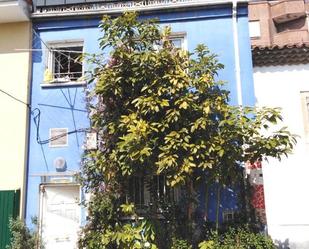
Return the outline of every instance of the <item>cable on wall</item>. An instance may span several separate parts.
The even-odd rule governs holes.
[[[50,142],[71,134],[81,132],[86,132],[90,130],[89,128],[83,128],[77,129],[60,134],[61,135],[54,136],[48,139],[42,140],[41,141],[39,133],[40,132],[40,128],[41,110],[38,108],[34,108],[33,110],[30,104],[23,101],[9,93],[1,89],[0,88],[0,92],[8,96],[14,100],[22,104],[26,105],[27,109],[28,107],[30,111],[33,116],[33,120],[36,127],[36,139],[37,143],[42,144],[46,144]]]

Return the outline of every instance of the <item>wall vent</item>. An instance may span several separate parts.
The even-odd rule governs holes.
[[[52,147],[63,147],[68,146],[68,129],[66,128],[51,128],[50,131],[50,135],[49,140],[50,138],[49,146]]]

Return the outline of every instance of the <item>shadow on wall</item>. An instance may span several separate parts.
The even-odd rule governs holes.
[[[275,243],[278,249],[309,249],[309,240],[307,240],[307,237],[305,241],[292,241],[288,238],[284,240],[275,240]]]
[[[276,240],[275,241],[276,246],[277,244],[278,249],[293,249],[291,248],[290,247],[289,239],[285,239],[284,241]]]
[[[29,52],[30,44],[29,45],[30,39],[30,22],[22,22],[18,23],[9,23],[1,24],[0,27],[1,38],[0,41],[0,54],[19,53],[24,53]]]

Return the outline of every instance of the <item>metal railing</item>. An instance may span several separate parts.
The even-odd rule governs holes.
[[[74,0],[76,1],[72,0],[34,0],[33,2],[34,6],[40,7],[49,6],[69,5],[80,4],[98,3],[105,2],[119,2],[119,0]]]

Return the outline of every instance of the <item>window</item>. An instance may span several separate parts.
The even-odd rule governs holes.
[[[233,210],[224,210],[222,213],[223,222],[225,223],[229,223],[235,221],[235,211]]]
[[[170,40],[175,47],[178,48],[182,48],[184,47],[183,42],[184,44],[184,39],[179,37],[180,38],[171,38]]]
[[[50,138],[49,136],[50,141],[49,146],[52,147],[63,147],[68,145],[68,129],[66,128],[51,128],[50,131]]]
[[[260,21],[250,21],[249,24],[249,32],[250,38],[259,38],[261,36],[260,25]]]
[[[171,33],[169,37],[169,41],[177,48],[178,48],[182,49],[187,50],[187,46],[186,33],[182,32],[177,32],[175,33]],[[154,48],[157,50],[159,50],[160,46],[162,49],[162,44],[160,45],[154,45]]]
[[[186,36],[186,33],[180,32],[176,33],[173,33],[171,34],[169,39],[176,48],[187,49],[186,38],[185,40]]]
[[[146,181],[146,176],[135,176],[130,179],[128,185],[128,189],[127,200],[134,203],[137,209],[141,210],[151,205],[154,201],[158,202],[173,201],[177,202],[179,198],[179,189],[173,189],[169,188],[166,184],[166,180],[165,176],[161,175],[159,176],[148,177]]]
[[[69,41],[65,42],[54,42],[48,44],[50,49],[48,52],[48,72],[50,75],[43,80],[56,83],[61,83],[74,82],[81,81],[81,77],[83,76],[83,67],[82,62],[78,61],[79,56],[83,53],[83,42],[79,41],[72,42]]]

